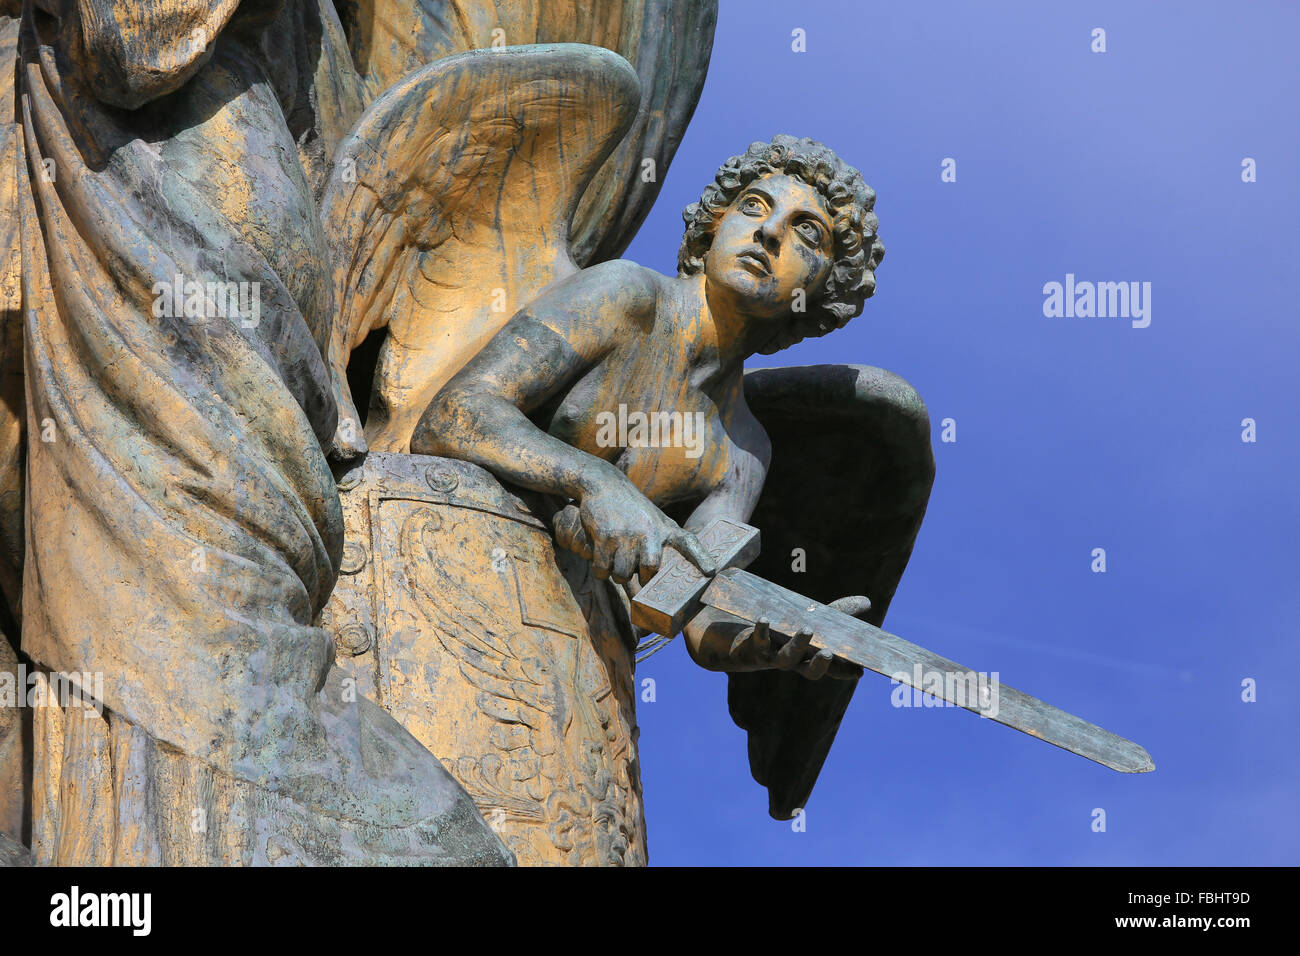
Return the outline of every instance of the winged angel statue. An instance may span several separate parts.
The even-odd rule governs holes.
[[[9,854],[42,863],[645,863],[633,677],[637,649],[665,644],[631,624],[628,601],[673,549],[707,573],[714,568],[695,533],[717,516],[753,522],[764,533],[758,573],[879,625],[910,555],[934,478],[927,417],[918,395],[894,374],[856,364],[743,371],[745,360],[836,329],[861,312],[882,257],[872,192],[856,170],[818,142],[779,135],[728,160],[692,206],[673,278],[618,258],[651,205],[702,88],[717,12],[710,0],[617,0],[593,6],[562,0],[30,0],[0,5],[0,330],[3,665],[19,704],[0,710],[0,824]],[[856,685],[857,666],[710,608],[684,625],[683,642],[697,664],[729,674],[729,704],[774,817],[787,818],[806,802]]]

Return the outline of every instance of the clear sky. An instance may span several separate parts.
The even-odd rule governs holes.
[[[695,668],[679,641],[642,666],[637,676],[655,678],[655,702],[638,704],[651,864],[1300,864],[1298,720],[1300,568],[1297,282],[1300,278],[1300,6],[1292,2],[909,2],[722,0],[713,58],[701,100],[655,208],[626,256],[671,274],[681,233],[681,214],[727,157],[779,132],[821,139],[860,169],[875,189],[885,255],[875,296],[845,329],[754,364],[865,363],[896,371],[918,388],[930,411],[938,471],[927,517],[885,628],[1145,745],[1156,762],[1154,774],[1122,775],[958,709],[895,709],[888,678],[864,676],[807,808],[803,833],[766,816],[766,792],[750,779],[743,735],[726,714],[726,677]],[[1075,280],[1151,283],[1149,327],[1125,319],[1045,317],[1043,286]],[[956,421],[956,442],[940,442],[940,420]],[[1244,158],[1254,158],[1257,182],[1242,182]],[[940,180],[944,159],[955,159],[956,182]],[[1094,548],[1105,548],[1106,572],[1092,571]],[[1094,28],[1105,29],[1105,53],[1092,52]],[[806,53],[792,51],[794,29],[806,31]],[[1255,420],[1256,442],[1243,442],[1244,418]],[[1255,681],[1255,702],[1242,701],[1244,680]],[[1094,832],[1094,809],[1105,810],[1105,832]]]

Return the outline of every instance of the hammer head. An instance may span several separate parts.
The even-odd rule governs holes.
[[[659,570],[638,592],[631,602],[631,617],[635,624],[666,637],[675,636],[698,611],[701,605],[700,599],[712,579],[703,575],[696,567],[675,551],[666,549],[664,559]],[[725,568],[746,566],[759,554],[760,538],[758,529],[730,518],[720,517],[714,519],[697,535],[697,539],[714,560],[719,571]]]

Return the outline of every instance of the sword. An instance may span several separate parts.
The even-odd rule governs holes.
[[[752,623],[765,618],[771,630],[791,638],[805,627],[814,631],[810,645],[1026,734],[1124,773],[1144,773],[1155,769],[1152,759],[1144,747],[1018,690],[999,684],[993,694],[969,669],[906,640],[742,570],[759,552],[759,530],[728,518],[715,518],[696,537],[722,570],[708,578],[685,559],[667,551],[660,570],[632,598],[632,621],[664,637],[674,636],[706,604]]]

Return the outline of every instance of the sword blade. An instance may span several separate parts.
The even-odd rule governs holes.
[[[970,680],[947,679],[948,675],[974,675],[969,669],[863,621],[734,567],[720,572],[701,597],[703,603],[750,621],[766,618],[772,630],[791,637],[803,626],[813,629],[812,645],[841,657],[978,714],[1116,770],[1129,773],[1149,772],[1155,768],[1151,756],[1141,746],[1080,718],[1006,685],[999,684],[994,700],[969,700]],[[942,675],[942,689],[929,676]]]

